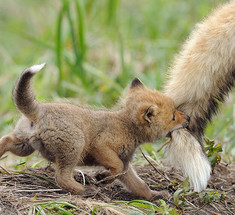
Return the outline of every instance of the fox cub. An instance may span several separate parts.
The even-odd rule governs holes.
[[[74,180],[73,173],[75,166],[80,165],[100,165],[109,170],[110,177],[116,177],[135,195],[148,199],[155,197],[164,196],[164,191],[161,192],[153,191],[139,178],[130,163],[136,148],[141,144],[145,142],[152,142],[164,137],[170,132],[177,129],[187,127],[189,123],[189,117],[183,113],[175,109],[172,99],[156,91],[146,88],[140,80],[136,78],[132,81],[125,97],[121,101],[119,110],[94,110],[69,104],[59,103],[41,103],[35,100],[31,88],[31,78],[39,71],[43,68],[44,64],[41,65],[35,65],[25,70],[20,77],[15,86],[13,94],[14,102],[17,108],[23,115],[19,120],[13,132],[5,136],[0,139],[0,158],[5,152],[9,151],[19,156],[27,156],[37,150],[49,161],[55,162],[56,166],[56,181],[61,188],[74,194],[82,194],[86,189],[79,183]]]

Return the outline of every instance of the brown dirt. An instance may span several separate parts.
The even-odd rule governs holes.
[[[104,180],[101,183],[102,177],[101,172],[89,170],[84,171],[86,187],[91,187],[93,191],[89,195],[81,197],[69,194],[59,188],[56,184],[54,178],[54,169],[50,167],[35,169],[25,169],[20,172],[10,171],[10,172],[0,168],[0,214],[6,215],[13,214],[28,214],[29,209],[35,204],[41,202],[56,201],[60,200],[68,202],[90,213],[96,205],[102,206],[97,210],[95,214],[128,214],[133,208],[118,204],[113,202],[115,200],[124,200],[129,201],[138,198],[126,191],[120,183],[116,180],[110,183]],[[182,202],[177,209],[178,214],[234,214],[235,208],[235,170],[234,166],[227,166],[221,163],[215,169],[208,186],[210,189],[214,189],[219,192],[209,195],[213,199],[208,200],[208,197],[201,197],[206,192],[186,196],[183,194],[179,195]],[[174,168],[155,166],[156,170],[149,166],[136,166],[137,172],[146,182],[152,189],[157,190],[168,189],[172,197],[164,201],[173,208],[176,207],[174,203],[173,196],[174,192],[182,186],[183,177]],[[80,182],[84,181],[80,172],[75,172],[75,179]],[[74,210],[72,214],[85,214],[78,210]],[[159,205],[159,201],[155,199],[152,203]],[[111,207],[115,205],[119,207]],[[156,169],[161,173],[159,174]]]

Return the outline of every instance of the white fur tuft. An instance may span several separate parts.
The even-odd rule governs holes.
[[[34,65],[27,69],[29,70],[33,73],[36,73],[40,71],[46,64],[47,63],[43,63],[39,65]]]
[[[211,167],[207,157],[203,151],[200,144],[188,131],[184,129],[180,129],[172,132],[172,139],[168,146],[166,150],[166,154],[168,162],[178,169],[182,170],[183,174],[187,177],[188,175],[191,188],[196,192],[199,192],[205,189],[207,186],[208,181],[210,177],[211,171]]]

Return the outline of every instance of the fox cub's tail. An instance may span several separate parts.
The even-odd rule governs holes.
[[[209,179],[211,168],[203,150],[200,144],[202,142],[201,137],[207,124],[211,119],[212,115],[216,113],[218,109],[218,102],[223,102],[225,97],[234,85],[235,73],[235,1],[231,1],[215,10],[204,22],[198,24],[188,39],[183,46],[182,50],[176,58],[170,71],[170,77],[165,87],[165,93],[173,99],[177,108],[190,116],[190,122],[189,129],[195,136],[190,135],[186,130],[177,131],[173,132],[172,141],[168,148],[168,159],[182,169],[186,176],[189,176],[191,183],[194,187],[194,191],[200,191],[206,187]]]
[[[45,66],[45,62],[44,64],[31,66],[31,67],[26,69],[22,74],[16,83],[15,87],[13,91],[13,97],[15,105],[19,110],[22,113],[27,117],[32,119],[32,121],[35,117],[37,113],[39,108],[39,104],[34,98],[33,91],[32,93],[31,86],[31,78]]]

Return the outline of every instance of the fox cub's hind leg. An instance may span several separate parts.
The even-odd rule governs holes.
[[[24,140],[24,141],[17,138],[16,137],[14,133],[11,133],[7,135],[2,137],[0,140],[0,158],[5,152],[9,151],[16,155],[21,156],[27,156],[33,153],[34,152],[34,148],[31,146],[27,140]]]
[[[85,141],[83,137],[78,137],[77,140],[77,144],[73,144],[73,140],[68,138],[67,141],[62,144],[58,143],[57,142],[58,147],[56,153],[54,154],[55,156],[56,168],[56,181],[61,188],[73,194],[77,194],[78,195],[82,194],[85,190],[85,188],[79,183],[74,179],[73,172],[78,163],[81,163],[82,159],[82,153],[84,149],[85,143]]]
[[[84,188],[81,184],[74,180],[73,171],[76,165],[76,163],[69,163],[62,161],[64,160],[60,160],[57,162],[56,175],[56,181],[61,188],[73,194],[77,194],[78,195],[83,193],[85,189]]]

